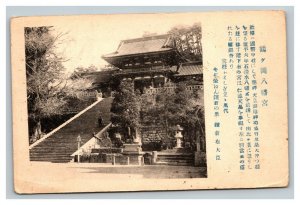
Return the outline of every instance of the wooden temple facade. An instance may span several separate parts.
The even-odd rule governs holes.
[[[158,35],[121,41],[116,51],[102,56],[103,59],[109,63],[110,70],[88,73],[84,75],[94,78],[94,85],[97,90],[104,93],[113,90],[114,85],[123,80],[129,80],[133,81],[135,90],[139,89],[141,93],[150,93],[155,94],[162,87],[171,89],[175,87],[177,82],[188,80],[193,83],[188,87],[191,89],[203,89],[203,78],[202,55],[199,59],[199,61],[190,61],[184,58],[178,50],[174,41],[169,34]]]

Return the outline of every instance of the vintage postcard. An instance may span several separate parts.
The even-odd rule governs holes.
[[[289,184],[287,81],[286,26],[284,11],[249,11],[181,13],[130,14],[62,16],[17,17],[11,19],[11,48],[13,115],[14,184],[16,192],[21,194],[42,193],[92,192],[175,190],[284,187]]]

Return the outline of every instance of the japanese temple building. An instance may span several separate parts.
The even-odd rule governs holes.
[[[190,61],[184,58],[177,49],[174,41],[169,34],[138,38],[125,40],[121,41],[116,51],[102,56],[103,59],[109,63],[109,70],[86,73],[85,76],[89,76],[93,78],[95,87],[104,93],[107,91],[107,87],[113,85],[115,81],[130,80],[134,81],[134,88],[139,90],[143,93],[148,92],[155,93],[162,87],[174,88],[177,82],[188,80],[191,82],[190,89],[203,89],[203,73],[202,60],[196,61]]]

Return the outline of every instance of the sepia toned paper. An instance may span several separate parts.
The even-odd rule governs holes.
[[[284,11],[233,11],[231,12],[172,13],[58,16],[16,17],[11,19],[11,48],[12,82],[14,182],[15,191],[22,194],[45,193],[91,192],[139,191],[248,188],[287,187],[289,182],[288,134],[287,79],[286,24]],[[202,152],[206,161],[206,165],[186,167],[170,165],[133,165],[90,163],[69,162],[65,163],[55,163],[30,160],[30,150],[41,142],[29,146],[29,140],[26,69],[25,44],[24,27],[51,26],[58,33],[65,33],[70,38],[61,42],[57,49],[58,53],[63,53],[69,60],[63,63],[69,73],[79,66],[87,67],[92,64],[100,67],[107,63],[102,57],[116,51],[128,39],[136,39],[148,34],[163,35],[176,26],[190,26],[201,23],[201,37],[203,81],[203,100],[205,112],[205,148]],[[238,52],[241,56],[241,85],[237,81]],[[245,80],[245,63],[249,72],[249,95],[247,95]],[[242,108],[239,107],[238,88],[240,88],[243,97]],[[253,107],[253,93],[257,94],[256,100],[257,107]],[[230,47],[233,47],[232,56],[232,68],[230,68]],[[239,124],[239,115],[243,116],[243,125]],[[228,113],[223,110],[225,102],[228,106]],[[247,106],[246,97],[249,101],[250,110],[246,110]],[[240,51],[238,51],[236,42],[240,43]],[[239,136],[242,128],[245,136]],[[78,135],[74,134],[74,145]],[[226,89],[226,97],[224,97],[224,85]],[[232,34],[232,45],[229,39]],[[226,60],[227,68],[223,67]],[[253,132],[259,132],[257,137]],[[248,161],[249,153],[252,158]],[[255,109],[259,113],[252,113]],[[248,47],[247,52],[243,46]],[[254,77],[257,82],[253,84]],[[192,152],[194,159],[196,154]],[[243,170],[240,164],[244,164]]]

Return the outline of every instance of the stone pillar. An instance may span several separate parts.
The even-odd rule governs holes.
[[[182,148],[181,142],[182,144],[182,139],[183,137],[181,131],[182,133],[183,128],[180,127],[180,125],[177,125],[175,137],[176,139],[176,147],[174,148]]]
[[[145,157],[141,156],[141,165],[144,165],[144,158]]]
[[[96,91],[96,96],[97,100],[101,100],[102,98],[102,92],[100,91],[99,93],[96,89],[95,93]]]
[[[140,132],[136,127],[135,130],[135,136],[133,140],[134,143],[137,144],[142,145],[141,139]]]
[[[142,156],[138,156],[138,165],[142,165]]]
[[[201,151],[200,140],[200,136],[198,134],[200,133],[197,133],[196,140],[196,150],[194,158],[194,165],[196,166],[200,166],[201,160]]]
[[[157,151],[153,151],[152,158],[152,160],[151,160],[154,165],[157,161],[157,154],[158,156]]]
[[[196,148],[198,149],[196,149],[199,153],[201,151],[201,147],[200,134],[199,132],[195,133],[197,134],[196,139]]]
[[[127,157],[127,165],[131,164],[130,163],[130,159],[128,155]]]
[[[112,159],[112,165],[115,165],[116,164],[115,155],[116,154],[113,154]]]

